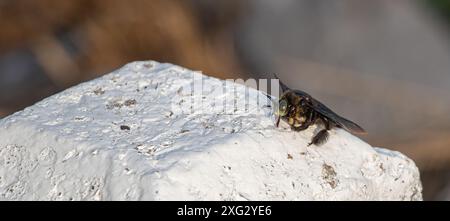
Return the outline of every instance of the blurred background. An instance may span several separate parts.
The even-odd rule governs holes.
[[[153,60],[177,64],[221,78],[270,78],[274,72],[291,86],[308,92],[341,114],[359,123],[370,133],[362,139],[376,146],[399,150],[414,160],[420,168],[425,200],[450,200],[450,0],[342,0],[338,1],[316,0],[225,0],[221,1],[199,0],[87,0],[69,1],[47,0],[34,1],[22,0],[0,0],[0,118],[8,115],[66,88],[109,72],[129,62],[137,60]]]

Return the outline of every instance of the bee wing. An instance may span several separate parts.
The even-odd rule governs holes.
[[[307,93],[300,90],[291,90],[293,91],[298,95],[303,97],[307,97],[311,101],[309,105],[316,111],[329,119],[335,123],[340,127],[352,133],[359,134],[365,134],[366,132],[364,129],[355,123],[340,116],[327,107],[319,101],[313,98],[308,94]],[[282,91],[283,92],[285,92],[291,89],[280,80],[279,81]],[[275,73],[275,78],[279,79],[276,75]]]
[[[366,132],[364,129],[355,123],[340,116],[327,107],[319,101],[309,96],[310,100],[311,100],[310,105],[314,110],[323,115],[335,123],[340,127],[352,133],[359,134],[365,134]],[[307,93],[302,92],[305,94]]]

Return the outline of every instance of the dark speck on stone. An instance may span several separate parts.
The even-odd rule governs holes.
[[[106,92],[101,88],[97,88],[99,89],[94,90],[94,94],[97,95],[102,95]]]
[[[125,125],[123,125],[119,127],[121,128],[119,129],[124,130],[130,130],[130,127]]]
[[[127,99],[124,103],[125,106],[131,106],[136,104],[137,103],[136,100],[132,99],[128,100]]]
[[[292,161],[293,157],[292,155],[288,153],[287,155],[287,159],[291,159]]]

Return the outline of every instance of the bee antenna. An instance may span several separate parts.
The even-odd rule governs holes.
[[[279,83],[281,87],[282,92],[286,92],[284,91],[290,90],[290,88],[280,80],[276,74],[274,74],[275,79],[278,79],[279,81]]]

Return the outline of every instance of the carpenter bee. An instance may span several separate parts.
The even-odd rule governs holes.
[[[321,130],[313,136],[311,141],[308,146],[312,144],[318,146],[326,142],[329,135],[328,131],[332,129],[333,127],[342,128],[354,134],[366,134],[365,130],[358,125],[338,115],[323,104],[306,93],[300,90],[292,90],[279,80],[282,92],[282,94],[278,103],[278,111],[276,112],[277,118],[276,124],[277,128],[281,119],[289,124],[294,131],[301,131],[306,129],[311,125],[320,122],[324,125],[324,129]]]

